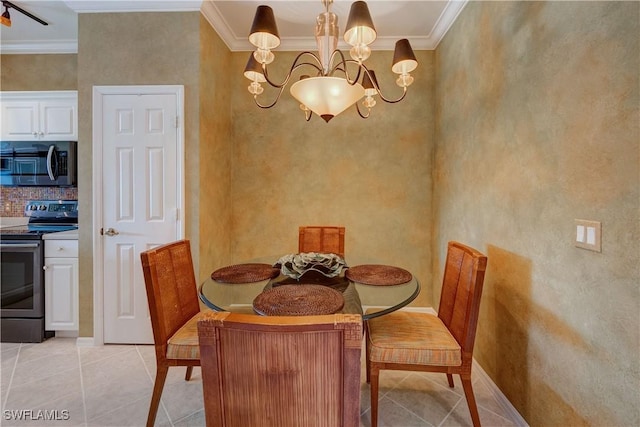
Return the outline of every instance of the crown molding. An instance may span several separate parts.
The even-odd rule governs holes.
[[[174,12],[199,11],[203,2],[202,0],[170,0],[144,1],[110,0],[64,0],[64,3],[72,10],[77,13],[90,13],[135,12]]]
[[[37,41],[27,41],[7,43],[2,43],[0,50],[0,54],[77,54],[78,46],[77,40],[39,40]]]
[[[433,44],[433,49],[435,49],[451,27],[468,2],[468,0],[454,0],[448,2],[446,6],[435,25],[429,37]]]

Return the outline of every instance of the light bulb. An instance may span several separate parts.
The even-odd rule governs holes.
[[[363,102],[362,105],[369,109],[373,108],[376,104],[376,102],[374,98],[370,96],[367,96]]]
[[[275,56],[270,50],[258,49],[254,52],[254,58],[261,64],[269,64],[274,61]]]
[[[396,81],[396,84],[401,87],[406,87],[410,86],[413,82],[414,81],[413,77],[408,74],[401,74]]]
[[[264,88],[257,81],[253,81],[248,87],[248,90],[252,95],[257,96],[264,92]]]
[[[350,55],[352,58],[360,63],[368,59],[371,53],[371,48],[364,44],[357,44],[350,49]]]

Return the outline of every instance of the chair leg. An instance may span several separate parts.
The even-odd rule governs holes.
[[[379,375],[379,370],[377,366],[373,366],[369,375],[369,369],[368,371],[370,382],[370,389],[371,411],[371,427],[377,427],[378,415],[378,397]]]
[[[158,365],[156,371],[156,375],[149,411],[147,420],[146,427],[152,427],[154,426],[157,413],[165,381],[167,376],[169,366],[162,366]]]
[[[370,372],[371,368],[370,363],[370,349],[369,344],[367,339],[368,337],[369,336],[365,337],[366,342],[365,343],[365,360],[366,382],[370,384]]]
[[[481,425],[476,403],[472,387],[471,378],[464,378],[461,376],[462,383],[464,391],[471,417],[472,421],[474,427],[481,427]]]
[[[454,388],[454,384],[453,375],[451,374],[445,374],[447,375],[448,383],[450,388]]]
[[[191,378],[192,373],[193,369],[193,366],[189,366],[186,368],[185,381],[189,381]]]

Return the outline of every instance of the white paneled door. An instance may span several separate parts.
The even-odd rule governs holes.
[[[154,343],[139,253],[154,246],[175,240],[180,237],[179,220],[181,168],[178,162],[177,142],[179,135],[178,104],[176,94],[139,94],[102,94],[102,213],[103,289],[104,343]]]

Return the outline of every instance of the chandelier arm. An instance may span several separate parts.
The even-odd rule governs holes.
[[[403,92],[401,96],[397,99],[394,100],[385,98],[380,90],[379,86],[376,84],[374,84],[378,93],[378,94],[383,101],[387,103],[391,103],[391,104],[400,102],[404,99],[407,93],[407,88],[403,86]]]
[[[370,116],[371,112],[371,110],[369,109],[367,114],[365,115],[364,116],[360,109],[358,103],[356,103],[356,108],[358,113],[361,118],[366,119]]]
[[[303,62],[299,64],[297,63],[303,55],[310,55],[314,60],[320,64],[319,58],[313,53],[309,51],[304,51],[297,55],[282,83],[278,83],[274,82],[269,78],[266,64],[262,65],[263,74],[267,83],[271,86],[275,88],[281,88],[285,87],[288,83],[292,75],[295,70],[302,66],[308,65],[314,68],[320,72],[323,70],[317,65],[313,63],[309,62]]]
[[[377,81],[371,74],[369,69],[363,64],[361,64],[361,68],[365,70],[365,72],[369,77],[371,81],[374,88],[376,89],[377,93],[384,102],[389,103],[397,103],[403,100],[407,93],[407,87],[403,87],[403,92],[401,96],[395,100],[386,98],[382,93]]]
[[[285,86],[284,85],[279,88],[278,93],[274,101],[270,104],[262,104],[258,101],[257,96],[258,95],[254,95],[254,100],[257,106],[263,109],[268,109],[273,107],[279,100],[284,90]]]
[[[346,80],[351,86],[355,85],[358,82],[363,66],[366,70],[366,67],[361,63],[352,59],[346,59],[343,52],[337,49],[332,52],[330,59],[330,63],[333,63],[335,56],[339,55],[341,60],[331,69],[328,75],[332,75],[336,71],[341,71],[345,74]],[[350,80],[347,68],[347,63],[355,63],[358,67],[358,72],[354,80]]]

